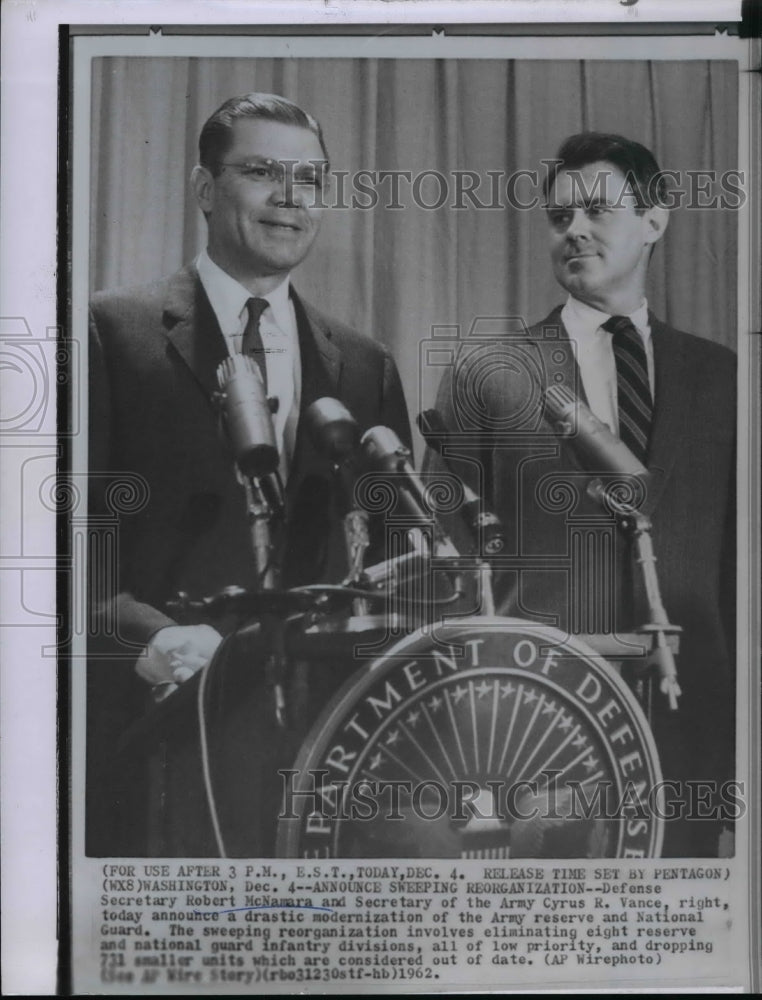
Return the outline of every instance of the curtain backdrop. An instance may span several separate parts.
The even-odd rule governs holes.
[[[204,223],[187,186],[200,126],[227,97],[256,90],[284,94],[320,119],[334,170],[346,173],[347,199],[352,193],[349,178],[357,171],[439,171],[446,179],[448,199],[441,209],[427,209],[414,204],[410,184],[400,183],[400,208],[389,207],[390,183],[381,184],[376,209],[340,208],[326,212],[321,234],[308,259],[294,274],[294,286],[318,307],[388,344],[398,361],[412,415],[432,404],[442,369],[419,363],[433,326],[461,327],[464,334],[476,317],[519,316],[531,325],[565,297],[550,273],[543,211],[507,207],[503,194],[500,208],[450,207],[457,193],[452,171],[474,171],[481,180],[476,197],[490,205],[490,173],[540,169],[568,134],[587,129],[618,132],[650,146],[663,169],[727,171],[737,166],[737,66],[734,62],[672,61],[281,59],[108,57],[93,61],[91,249],[92,290],[146,281],[179,268],[204,246]],[[672,213],[666,237],[653,253],[648,300],[655,312],[672,325],[735,347],[736,336],[736,219],[733,210],[683,208]],[[420,182],[419,199],[434,204],[443,187],[432,175]],[[525,202],[536,192],[529,180],[517,184],[516,195]]]

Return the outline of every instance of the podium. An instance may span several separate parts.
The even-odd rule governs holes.
[[[315,718],[337,689],[358,669],[352,653],[357,642],[381,642],[383,632],[370,630],[359,635],[344,632],[310,635],[298,631],[286,638],[290,664],[285,687],[288,721],[283,727],[276,718],[274,692],[264,670],[266,652],[261,635],[249,632],[232,638],[212,664],[201,691],[202,674],[195,675],[159,704],[152,705],[116,742],[112,759],[100,774],[99,787],[111,800],[108,806],[110,831],[99,838],[114,845],[108,852],[125,856],[170,857],[214,857],[220,855],[209,806],[205,770],[212,789],[227,857],[274,857],[277,822],[283,791],[279,770],[291,768]],[[201,733],[200,695],[206,736],[206,754]]]

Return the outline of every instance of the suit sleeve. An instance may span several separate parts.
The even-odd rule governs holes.
[[[88,426],[89,508],[92,531],[101,517],[106,525],[117,517],[116,548],[110,550],[108,559],[91,558],[89,568],[89,602],[92,628],[99,642],[112,649],[115,643],[125,655],[136,655],[156,631],[165,626],[175,624],[173,620],[156,609],[139,601],[133,596],[130,580],[130,564],[123,544],[125,515],[113,507],[113,498],[119,493],[120,483],[127,491],[140,490],[141,485],[130,470],[121,466],[114,444],[114,417],[109,366],[95,310],[91,309],[89,324],[89,385]]]

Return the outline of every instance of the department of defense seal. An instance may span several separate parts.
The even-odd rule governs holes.
[[[472,618],[438,628],[435,642],[429,630],[421,630],[403,639],[369,667],[356,673],[325,709],[308,736],[292,770],[282,772],[284,793],[278,833],[278,855],[290,857],[428,857],[436,858],[578,857],[644,857],[659,856],[664,826],[656,804],[662,775],[650,729],[636,700],[615,669],[583,642],[550,628],[506,618]]]

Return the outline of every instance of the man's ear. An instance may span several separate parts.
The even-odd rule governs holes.
[[[213,200],[214,179],[210,171],[206,168],[200,165],[196,165],[193,169],[190,178],[190,182],[197,202],[202,212],[206,215],[212,210]]]
[[[669,219],[669,211],[665,208],[661,206],[653,206],[645,211],[646,230],[645,239],[646,245],[650,244],[653,245],[662,237],[667,227]]]

